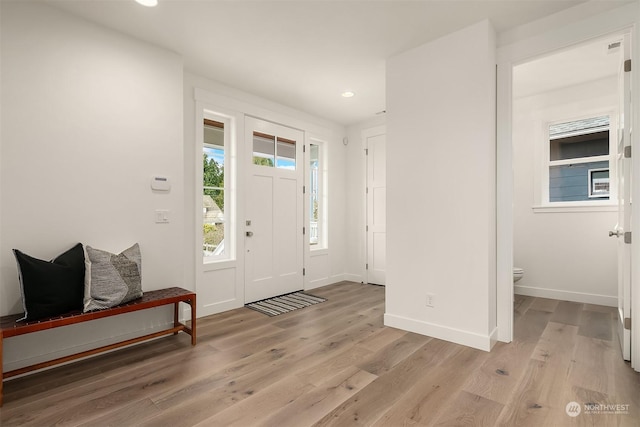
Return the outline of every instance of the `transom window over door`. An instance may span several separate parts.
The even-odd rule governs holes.
[[[613,182],[610,178],[610,170],[615,147],[610,138],[610,117],[607,115],[566,122],[551,124],[548,128],[548,160],[546,170],[548,178],[548,203],[553,204],[567,202],[575,202],[588,203],[596,201],[608,201],[613,193]]]

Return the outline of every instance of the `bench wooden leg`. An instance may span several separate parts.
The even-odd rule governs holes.
[[[3,337],[1,329],[0,332],[0,407],[2,407],[3,403],[3,382],[4,378],[3,367]]]
[[[191,311],[191,324],[190,328],[191,342],[192,346],[196,346],[196,298],[194,294],[193,299],[182,301],[190,305]],[[180,302],[176,302],[174,305],[174,327],[177,327],[181,325],[179,315],[179,308]],[[175,332],[174,335],[178,334],[178,332]]]
[[[175,302],[174,305],[174,327],[176,327],[180,325],[179,320],[179,302]],[[179,332],[175,332],[174,335],[177,335],[178,333]]]
[[[190,301],[191,315],[191,342],[192,346],[196,346],[196,296],[194,293],[192,300]]]

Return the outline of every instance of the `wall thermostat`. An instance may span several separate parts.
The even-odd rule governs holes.
[[[151,180],[151,186],[152,190],[159,191],[169,191],[171,187],[170,179],[168,177],[162,176],[154,176]]]

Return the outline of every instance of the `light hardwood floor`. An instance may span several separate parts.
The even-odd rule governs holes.
[[[0,425],[167,426],[319,426],[330,425],[403,426],[426,425],[449,426],[640,426],[640,376],[622,361],[614,327],[615,311],[607,307],[519,296],[515,300],[515,340],[509,344],[498,343],[490,353],[383,326],[384,288],[345,282],[311,291],[329,301],[274,318],[243,308],[198,320],[198,346],[191,347],[188,336],[181,334],[11,381],[5,383],[5,405],[0,411]],[[564,408],[570,402],[628,405],[628,414],[583,413],[569,418]]]

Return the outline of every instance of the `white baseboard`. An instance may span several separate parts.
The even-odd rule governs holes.
[[[486,351],[490,351],[492,346],[492,340],[494,343],[498,332],[495,328],[491,335],[484,335],[447,327],[391,314],[385,313],[384,318],[384,325],[440,339],[451,342]]]
[[[325,277],[311,281],[306,284],[304,289],[307,290],[315,289],[320,287],[327,286],[332,284],[341,282],[347,280],[345,278],[345,274],[332,275],[334,276]]]
[[[334,283],[327,277],[320,279],[312,281],[311,281],[305,286],[304,290],[310,290],[329,285],[329,284]]]
[[[490,342],[490,348],[492,349],[495,344],[499,341],[498,338],[498,327],[496,326],[493,330],[489,336]]]
[[[553,289],[532,287],[528,286],[514,285],[514,294],[546,298],[559,300],[576,302],[600,305],[613,307],[617,307],[618,303],[617,296],[609,296],[603,295],[569,291],[557,290]]]
[[[197,318],[205,317],[211,315],[220,313],[234,309],[243,307],[245,302],[235,298],[233,299],[227,300],[205,305],[198,307],[197,312]]]
[[[357,274],[345,273],[344,275],[343,273],[344,279],[342,280],[355,282],[359,283],[362,283],[364,280],[362,276],[362,275]]]
[[[327,284],[331,284],[338,283],[349,279],[346,278],[347,275],[344,273],[342,273],[340,274],[333,275],[329,277],[329,283]]]

